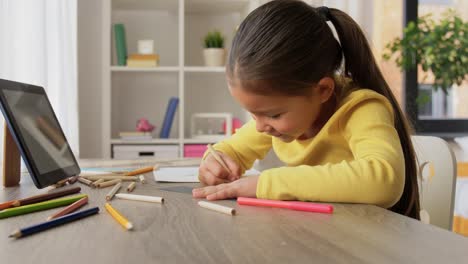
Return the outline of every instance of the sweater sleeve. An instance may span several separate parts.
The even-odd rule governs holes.
[[[393,112],[389,103],[374,99],[364,101],[349,109],[340,121],[340,128],[354,156],[354,160],[344,160],[338,163],[330,163],[314,166],[303,165],[295,167],[286,167],[276,168],[264,171],[260,176],[257,188],[257,197],[271,199],[334,202],[360,203],[373,204],[387,208],[395,204],[403,193],[405,170],[405,163],[399,137],[393,125]]]
[[[271,136],[257,132],[256,127],[255,120],[251,120],[238,130],[236,132],[231,138],[224,140],[214,145],[213,148],[226,154],[232,158],[241,168],[243,173],[252,167],[255,160],[264,158],[272,146],[272,141]]]

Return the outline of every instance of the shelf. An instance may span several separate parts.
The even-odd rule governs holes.
[[[168,139],[159,139],[155,138],[151,140],[136,140],[132,141],[128,140],[114,139],[111,140],[111,144],[124,144],[129,145],[148,144],[179,144],[179,139],[172,138]]]
[[[137,0],[139,1],[131,0],[112,0],[112,8],[116,10],[159,10],[176,11],[178,8],[178,0],[157,0],[159,1],[151,0]]]
[[[185,0],[185,7],[186,13],[213,13],[220,14],[218,13],[240,12],[244,12],[249,5],[249,0]]]
[[[111,71],[114,72],[177,72],[181,69],[179,67],[175,66],[154,67],[150,68],[151,67],[145,68],[129,67],[123,66],[111,66]]]
[[[222,140],[221,138],[205,139],[199,139],[187,138],[183,140],[184,144],[203,144],[216,143]]]
[[[197,66],[188,66],[184,67],[184,69],[185,72],[194,72],[211,73],[225,73],[225,67],[215,67]]]

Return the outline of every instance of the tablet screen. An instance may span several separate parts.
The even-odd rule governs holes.
[[[13,136],[17,142],[20,152],[37,187],[42,188],[52,184],[64,178],[76,175],[80,172],[78,165],[51,106],[44,89],[42,87],[1,80],[0,85],[0,98],[3,111]]]
[[[75,163],[67,142],[62,134],[58,123],[55,119],[52,110],[48,105],[48,102],[44,95],[12,90],[4,90],[4,94],[13,116],[16,121],[25,142],[35,160],[38,171],[42,174],[50,172],[57,169],[71,166]]]

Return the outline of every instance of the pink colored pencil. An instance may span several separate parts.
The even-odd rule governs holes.
[[[84,205],[88,203],[88,198],[87,196],[79,200],[68,206],[62,210],[52,215],[47,218],[47,221],[63,216],[72,212],[78,209]]]
[[[289,209],[303,211],[323,213],[333,213],[333,206],[328,204],[314,203],[309,202],[291,201],[287,201],[271,200],[261,199],[242,197],[238,197],[237,200],[238,204],[243,205],[259,206],[274,207],[284,208]]]

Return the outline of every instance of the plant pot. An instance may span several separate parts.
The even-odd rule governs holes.
[[[225,64],[225,50],[222,48],[208,48],[203,50],[203,53],[205,62],[205,66],[215,67],[220,66],[224,66]]]

